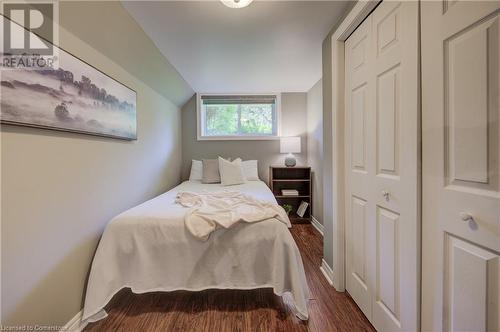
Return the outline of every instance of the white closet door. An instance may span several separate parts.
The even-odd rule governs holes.
[[[423,205],[422,318],[422,331],[500,331],[500,108],[500,1],[436,1],[422,3],[422,116],[423,160]]]
[[[373,180],[368,171],[374,168],[373,161],[368,155],[371,151],[369,146],[373,128],[369,123],[374,121],[369,117],[373,112],[372,96],[372,84],[370,80],[371,18],[370,16],[349,38],[345,44],[346,86],[346,126],[345,130],[347,147],[346,154],[346,168],[349,174],[346,178],[346,216],[347,220],[346,227],[346,288],[355,301],[367,317],[371,317],[372,282],[369,280],[374,258],[372,250],[373,244],[374,224],[368,221],[374,218],[373,209],[369,209],[370,186],[368,184]]]
[[[358,28],[345,43],[346,73],[346,227],[346,273],[347,289],[361,309],[376,328],[381,331],[415,331],[418,327],[419,270],[418,265],[419,239],[418,216],[418,81],[418,2],[383,2]]]

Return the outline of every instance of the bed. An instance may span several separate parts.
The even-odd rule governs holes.
[[[272,219],[250,224],[238,224],[228,229],[221,229],[214,232],[207,241],[201,241],[190,234],[184,224],[184,218],[188,209],[174,202],[178,192],[213,192],[228,189],[220,184],[203,184],[198,181],[186,181],[169,191],[117,216],[109,223],[104,232],[93,261],[88,282],[82,321],[93,322],[107,317],[104,308],[116,293],[124,288],[129,288],[135,293],[182,290],[197,291],[208,289],[233,289],[246,290],[260,288],[272,288],[276,295],[282,296],[286,293],[291,294],[295,308],[295,314],[302,320],[308,320],[307,302],[309,293],[300,252],[285,223]],[[240,191],[257,199],[276,203],[275,197],[263,181],[249,181],[243,184],[231,186],[230,190]]]

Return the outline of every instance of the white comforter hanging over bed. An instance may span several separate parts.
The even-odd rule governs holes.
[[[272,288],[277,295],[291,292],[295,305],[297,316],[302,319],[308,319],[307,302],[309,294],[300,253],[285,223],[273,218],[255,223],[240,223],[227,230],[223,229],[213,232],[207,241],[201,241],[193,236],[185,227],[184,218],[189,209],[175,203],[177,192],[194,192],[219,191],[224,188],[219,184],[210,185],[187,181],[168,192],[123,213],[114,218],[107,227],[102,237],[93,262],[87,288],[83,317],[84,321],[96,321],[107,316],[103,308],[120,289],[128,287],[135,293],[182,290],[198,291],[206,289],[241,289]],[[261,200],[276,203],[273,195],[262,181],[252,181],[244,184],[230,187],[232,191],[237,190]]]

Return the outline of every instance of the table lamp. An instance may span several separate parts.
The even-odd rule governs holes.
[[[293,157],[293,153],[300,153],[301,151],[301,141],[300,137],[281,137],[280,140],[280,153],[288,153],[288,154],[285,160],[285,165],[288,167],[292,167],[296,165],[296,160],[294,156]]]

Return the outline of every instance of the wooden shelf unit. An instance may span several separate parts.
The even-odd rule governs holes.
[[[289,216],[291,223],[308,223],[311,221],[312,211],[312,187],[311,168],[307,166],[297,166],[293,167],[279,166],[270,166],[269,175],[269,186],[279,205],[290,204],[293,208]],[[299,217],[296,213],[297,209],[303,200],[309,204],[305,212],[304,217]],[[299,196],[284,196],[281,192],[282,189],[295,189],[299,191]]]

